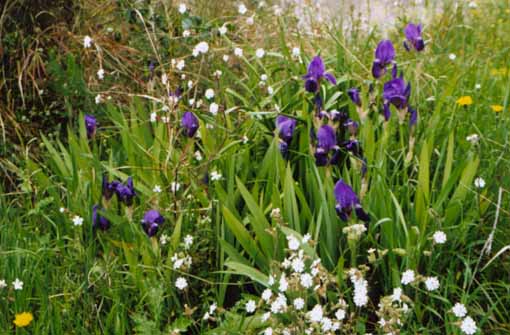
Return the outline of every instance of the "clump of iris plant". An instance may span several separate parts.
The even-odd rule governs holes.
[[[280,139],[279,146],[280,151],[285,158],[288,153],[288,147],[292,139],[297,123],[295,119],[282,115],[281,115],[276,118],[276,126],[278,133]]]
[[[359,219],[365,222],[369,222],[370,219],[368,214],[364,211],[361,205],[358,197],[351,187],[347,184],[341,179],[336,183],[334,190],[334,194],[336,199],[336,210],[339,216],[343,221],[347,221],[350,217],[353,209]]]
[[[423,50],[425,46],[421,33],[422,33],[421,27],[421,23],[417,25],[410,23],[405,27],[404,32],[407,40],[403,44],[407,51],[410,51],[411,47],[418,51],[418,52]]]
[[[144,230],[149,237],[156,235],[160,225],[164,223],[165,219],[164,218],[157,210],[152,209],[147,211],[144,215],[144,217],[141,222],[143,230]]]
[[[188,111],[186,112],[185,112],[182,118],[181,123],[182,127],[185,129],[185,133],[187,137],[194,137],[199,127],[199,121],[197,117],[196,117],[194,113]]]
[[[97,122],[96,118],[92,115],[88,114],[85,114],[84,119],[87,135],[87,136],[89,139],[94,137],[96,133],[97,126]]]
[[[93,206],[92,211],[92,222],[93,228],[98,228],[104,231],[109,229],[110,225],[110,223],[108,219],[102,216],[98,213],[99,207],[97,204]]]
[[[393,62],[395,58],[395,50],[391,41],[389,40],[382,40],[378,45],[375,51],[375,58],[373,62],[372,69],[372,74],[374,78],[378,79],[385,75],[387,71],[386,67]]]

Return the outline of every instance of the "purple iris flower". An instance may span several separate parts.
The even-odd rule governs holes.
[[[88,114],[85,114],[84,118],[87,135],[88,138],[92,138],[95,135],[97,126],[97,122],[96,118],[92,115]]]
[[[351,215],[353,208],[356,213],[357,218],[369,223],[369,218],[368,214],[364,211],[356,194],[350,186],[341,179],[336,183],[334,190],[334,194],[336,199],[336,210],[338,214],[343,221],[347,221]]]
[[[296,120],[283,115],[279,115],[276,119],[276,126],[278,130],[279,134],[279,137],[287,143],[291,141],[297,122]]]
[[[118,183],[116,187],[116,193],[120,201],[124,202],[127,206],[131,206],[133,201],[133,199],[136,195],[136,193],[134,188],[133,181],[132,177],[128,177],[126,184]]]
[[[392,63],[395,57],[395,50],[391,41],[389,40],[382,40],[378,45],[375,52],[375,57],[372,68],[372,72],[373,76],[377,79],[383,76],[386,72],[386,66]]]
[[[402,109],[407,107],[411,91],[411,87],[410,83],[406,83],[403,78],[403,75],[397,78],[396,75],[397,71],[394,65],[393,72],[393,79],[385,83],[383,87],[383,97],[386,103],[388,102],[394,105],[397,109]]]
[[[144,230],[149,237],[150,237],[154,236],[157,232],[160,225],[164,223],[164,217],[156,210],[151,209],[147,211],[144,215],[144,217],[141,222]]]
[[[199,127],[199,121],[197,117],[196,117],[194,113],[188,111],[186,112],[185,112],[182,118],[181,124],[185,129],[186,136],[190,137],[194,136]]]
[[[335,148],[337,144],[336,141],[336,137],[335,130],[331,126],[327,125],[322,125],[319,129],[317,133],[317,147],[315,153],[316,165],[320,166],[324,166],[328,164],[328,155],[331,150]]]
[[[421,24],[415,25],[411,23],[409,23],[404,30],[404,31],[407,41],[404,42],[404,46],[408,52],[410,49],[409,43],[416,51],[421,51],[424,49],[425,45],[423,39],[421,35]]]
[[[92,219],[92,223],[94,228],[98,228],[104,231],[104,230],[108,230],[110,226],[110,222],[107,218],[103,217],[98,213],[99,205],[98,206],[97,204],[93,206]]]
[[[302,77],[305,81],[305,89],[309,92],[313,93],[317,91],[319,87],[320,81],[323,78],[327,79],[331,84],[336,85],[336,78],[330,73],[325,72],[325,66],[323,61],[320,56],[315,56],[310,63],[308,67],[307,74]]]
[[[361,104],[360,91],[356,88],[350,88],[347,93],[353,103],[358,106],[361,107],[362,102]]]

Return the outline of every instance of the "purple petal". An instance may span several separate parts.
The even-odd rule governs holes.
[[[325,71],[325,67],[323,62],[320,56],[315,56],[310,63],[308,67],[308,75],[313,76],[318,79],[318,78],[323,76]]]
[[[331,84],[336,85],[337,83],[336,78],[330,73],[325,73],[324,76]]]

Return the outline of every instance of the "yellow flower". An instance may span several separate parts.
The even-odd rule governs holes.
[[[501,112],[502,110],[503,112],[503,106],[501,105],[492,105],[490,106],[493,111],[497,113]]]
[[[471,105],[473,102],[472,98],[469,96],[462,96],[455,102],[458,104],[462,106],[464,106]]]
[[[15,319],[13,322],[17,327],[25,327],[29,325],[32,321],[33,320],[33,316],[32,313],[28,312],[22,312],[24,313],[16,314]]]

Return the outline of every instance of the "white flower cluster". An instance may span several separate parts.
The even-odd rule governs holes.
[[[246,303],[246,309],[248,313],[252,313],[256,307],[263,311],[261,321],[271,324],[264,330],[263,334],[292,334],[331,333],[339,330],[342,326],[342,322],[346,317],[346,302],[340,298],[334,302],[328,301],[330,297],[326,295],[326,286],[334,284],[335,280],[321,265],[321,260],[314,255],[310,255],[305,250],[311,242],[311,237],[308,233],[302,238],[294,234],[287,234],[287,256],[278,268],[279,275],[269,275],[266,289],[262,292],[260,301],[257,306],[254,301]],[[284,313],[290,313],[298,316],[302,323],[290,323]],[[271,216],[279,216],[279,212],[276,208]],[[364,284],[366,289],[366,282],[359,281],[360,289]],[[317,299],[318,295],[322,299]]]
[[[349,271],[350,279],[354,286],[354,294],[353,301],[357,307],[361,307],[365,306],[368,302],[368,282],[363,278],[363,274],[357,269],[352,269]]]
[[[190,248],[193,243],[193,237],[190,235],[186,235],[182,244],[184,248],[183,252],[174,253],[171,258],[172,266],[174,270],[184,271],[189,270],[192,264],[192,258],[187,252]],[[188,287],[188,281],[183,277],[177,277],[175,284],[176,288],[182,291]]]
[[[398,334],[402,325],[402,319],[406,316],[409,309],[408,303],[410,302],[410,298],[403,294],[402,288],[398,287],[393,289],[393,293],[391,295],[382,297],[378,305],[378,310],[376,313],[379,319],[378,324],[383,334]]]
[[[347,238],[350,240],[359,240],[363,234],[367,230],[364,224],[352,224],[342,229],[343,233],[347,234]]]
[[[457,303],[453,306],[452,310],[453,314],[457,317],[461,319],[462,319],[460,323],[459,324],[461,330],[464,334],[471,335],[476,333],[477,331],[477,326],[475,321],[469,316],[467,316],[467,310],[464,304],[458,303]]]

